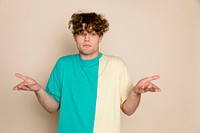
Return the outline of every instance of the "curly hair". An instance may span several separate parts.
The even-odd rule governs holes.
[[[105,19],[103,15],[95,13],[95,12],[86,13],[78,12],[79,13],[74,13],[71,17],[71,19],[68,24],[68,27],[74,35],[79,34],[86,30],[89,34],[90,33],[94,31],[100,36],[101,36],[106,32],[109,30],[109,24],[107,20]]]

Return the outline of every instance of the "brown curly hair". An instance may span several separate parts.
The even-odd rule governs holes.
[[[109,24],[107,20],[105,19],[103,15],[95,13],[95,12],[86,13],[78,12],[79,13],[74,13],[71,17],[71,19],[68,24],[68,28],[72,31],[72,34],[77,35],[75,34],[79,34],[86,30],[89,34],[90,33],[94,31],[100,36],[101,36],[106,32],[109,30]]]

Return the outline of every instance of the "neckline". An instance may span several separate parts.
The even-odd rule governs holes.
[[[101,53],[99,53],[97,57],[93,58],[94,59],[85,60],[81,58],[80,54],[78,54],[78,58],[81,65],[86,66],[92,66],[98,63],[100,58],[101,58],[103,54]]]

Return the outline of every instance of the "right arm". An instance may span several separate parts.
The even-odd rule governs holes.
[[[54,113],[58,111],[59,109],[59,105],[54,98],[49,95],[42,87],[42,86],[33,79],[17,73],[16,75],[15,73],[16,77],[17,77],[23,80],[23,81],[14,87],[13,86],[13,90],[21,90],[34,91],[40,104],[42,105],[44,109],[50,113]]]

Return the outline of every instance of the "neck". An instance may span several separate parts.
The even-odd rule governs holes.
[[[80,55],[81,59],[85,60],[89,60],[95,58],[99,55],[100,52],[97,52],[92,54],[88,54],[80,53]]]

